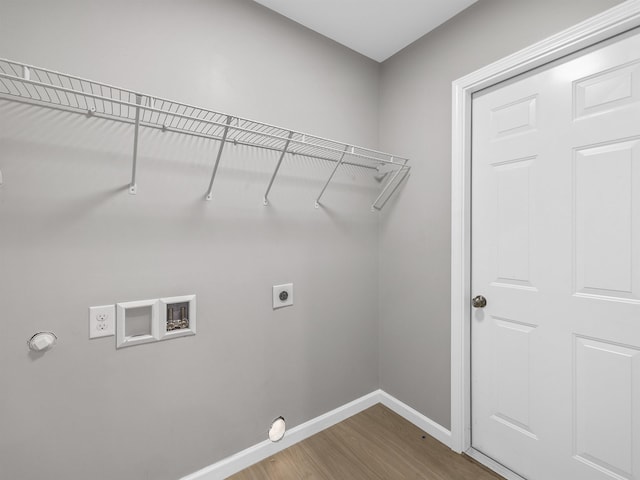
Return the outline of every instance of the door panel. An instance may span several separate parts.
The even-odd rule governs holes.
[[[629,65],[624,65],[574,82],[575,114],[576,119],[596,114],[611,113],[618,108],[640,101],[640,62],[633,62]]]
[[[496,328],[496,343],[494,351],[494,369],[493,376],[496,382],[496,402],[492,419],[532,438],[537,439],[531,427],[530,410],[530,390],[531,334],[537,327],[512,320],[493,317]]]
[[[530,232],[530,198],[531,166],[535,158],[527,158],[510,160],[493,164],[497,185],[497,216],[496,241],[497,245],[496,284],[531,286],[530,277],[530,250],[529,246]]]
[[[493,129],[493,138],[498,139],[505,136],[517,134],[535,130],[536,126],[537,96],[534,95],[523,99],[516,100],[506,105],[499,106],[492,109],[491,114]]]
[[[640,402],[636,401],[639,385],[637,372],[640,367],[640,349],[581,337],[575,337],[575,379],[574,410],[575,414],[574,431],[575,457],[589,466],[603,472],[613,478],[617,475],[623,478],[634,478],[633,442],[640,439],[634,436],[634,417],[640,414]],[[602,395],[602,392],[616,392],[612,395]],[[603,443],[603,437],[611,440]]]
[[[472,311],[472,446],[530,480],[570,480],[640,479],[640,35],[632,32],[607,44],[477,95],[473,100],[472,221],[472,292],[487,297],[487,307]]]
[[[633,193],[639,191],[638,170],[640,159],[640,140],[630,140],[576,150],[574,169],[575,212],[575,273],[576,293],[587,295],[637,299],[639,293],[637,259],[633,257],[636,249],[633,243],[634,232],[637,236],[640,211],[637,204],[638,196]]]

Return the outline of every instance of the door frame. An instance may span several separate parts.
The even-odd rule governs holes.
[[[471,451],[471,304],[471,110],[473,93],[591,46],[626,31],[640,26],[640,0],[627,0],[619,5],[503,59],[491,64],[453,82],[452,111],[452,180],[451,261],[451,448],[458,453]]]

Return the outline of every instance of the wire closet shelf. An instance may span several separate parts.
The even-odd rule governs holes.
[[[205,198],[211,201],[213,194],[213,187],[224,148],[228,144],[249,146],[279,152],[279,158],[263,198],[264,205],[268,205],[268,196],[286,154],[324,160],[335,164],[330,175],[315,201],[316,208],[320,207],[320,201],[340,165],[348,165],[375,170],[376,176],[384,178],[380,193],[373,203],[371,210],[381,210],[410,172],[407,158],[335,141],[240,117],[173,101],[50,70],[0,58],[0,98],[8,99],[132,124],[134,128],[132,169],[129,192],[135,195],[139,131],[140,127],[151,128],[215,140],[219,142],[217,153]]]

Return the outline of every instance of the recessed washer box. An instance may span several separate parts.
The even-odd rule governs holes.
[[[160,341],[196,334],[196,295],[186,295],[173,297],[120,303],[116,304],[116,346],[119,348]]]
[[[159,328],[160,340],[166,340],[179,337],[192,335],[196,334],[196,295],[187,295],[185,296],[169,297],[159,299],[160,310],[159,323]]]
[[[159,341],[160,337],[158,310],[158,299],[148,300],[119,303],[116,306],[116,346],[119,348]]]

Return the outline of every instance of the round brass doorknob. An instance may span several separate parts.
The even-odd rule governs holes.
[[[487,305],[487,301],[485,297],[481,295],[478,295],[472,299],[472,303],[473,307],[478,308],[483,308]]]

